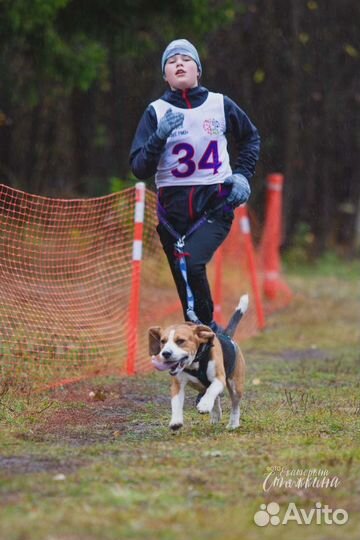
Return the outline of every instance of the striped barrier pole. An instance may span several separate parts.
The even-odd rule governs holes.
[[[128,350],[126,366],[127,375],[134,375],[138,343],[138,328],[139,312],[140,290],[141,263],[142,259],[143,229],[145,205],[145,182],[138,182],[135,186],[135,196],[134,233],[132,259],[132,275],[130,296],[128,325]]]
[[[257,272],[257,268],[254,248],[251,235],[250,221],[249,219],[246,204],[239,206],[238,212],[240,229],[243,235],[245,243],[245,248],[250,274],[251,284],[252,286],[259,329],[263,329],[266,325],[264,312]]]

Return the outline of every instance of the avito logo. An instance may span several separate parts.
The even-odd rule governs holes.
[[[255,513],[254,518],[255,524],[261,527],[266,526],[270,524],[275,526],[280,524],[285,525],[292,521],[300,525],[308,525],[314,523],[318,525],[322,524],[331,525],[331,524],[340,525],[346,524],[349,518],[347,511],[343,509],[331,510],[327,504],[323,506],[321,502],[316,502],[315,507],[310,509],[308,511],[302,508],[297,508],[296,504],[292,502],[289,504],[282,519],[279,517],[280,507],[278,503],[274,502],[260,505],[260,510]]]

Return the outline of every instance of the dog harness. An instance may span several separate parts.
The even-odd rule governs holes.
[[[209,343],[205,343],[200,346],[195,357],[194,362],[199,362],[199,367],[196,369],[185,368],[183,371],[195,377],[207,388],[209,387],[211,383],[207,376],[207,369],[210,358],[210,351],[213,345]],[[235,369],[236,355],[236,345],[232,339],[225,334],[218,334],[217,337],[219,340],[222,348],[226,378],[231,377]]]
[[[210,351],[213,345],[209,343],[205,343],[200,346],[195,357],[194,362],[199,362],[199,366],[197,369],[193,369],[185,368],[183,371],[195,377],[207,388],[210,386],[210,382],[207,377],[207,369],[208,363],[210,359]]]

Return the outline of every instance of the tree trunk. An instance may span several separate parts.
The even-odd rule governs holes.
[[[297,172],[296,164],[299,154],[299,75],[299,69],[300,43],[298,39],[300,18],[301,18],[301,3],[296,0],[290,0],[290,28],[291,42],[290,74],[288,86],[288,92],[287,119],[285,139],[286,148],[285,151],[285,184],[284,189],[285,211],[284,215],[285,241],[292,236],[296,222],[296,217],[299,206],[298,193],[299,189],[298,184],[299,180]]]
[[[89,181],[89,177],[91,154],[91,149],[89,143],[91,128],[92,113],[91,100],[89,92],[86,93],[79,90],[74,90],[71,97],[71,116],[73,140],[73,187],[76,193],[83,195],[87,193],[87,186]]]

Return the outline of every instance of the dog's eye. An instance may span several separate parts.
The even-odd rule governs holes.
[[[167,340],[163,338],[163,339],[160,340],[161,345],[164,345],[167,341]]]
[[[175,341],[178,346],[180,346],[184,344],[185,342],[185,340],[180,338],[177,338],[179,339],[175,339],[177,340]]]

